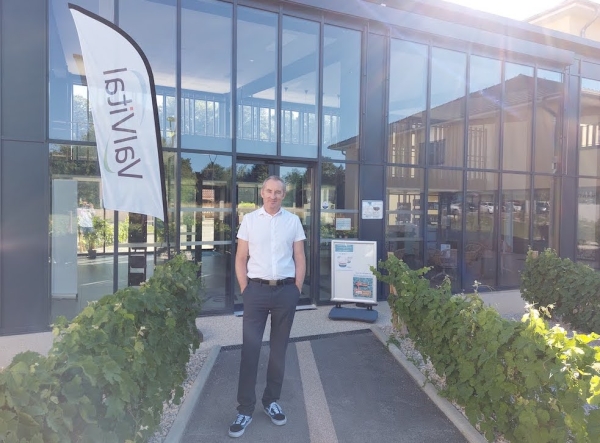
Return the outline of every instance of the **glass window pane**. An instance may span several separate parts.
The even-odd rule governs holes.
[[[204,289],[205,301],[202,309],[212,310],[225,308],[226,295],[232,292],[230,285],[231,266],[230,251],[232,236],[232,210],[231,206],[232,158],[227,156],[200,154],[183,154],[181,161],[181,219],[180,223],[181,229],[180,237],[181,251],[187,253],[195,263],[202,263],[201,273],[204,281]]]
[[[85,72],[80,45],[74,22],[68,8],[68,3],[74,3],[110,21],[114,18],[114,0],[80,0],[73,2],[66,0],[51,0],[49,4],[49,103],[49,135],[51,139],[81,141],[91,141],[95,140],[88,99]]]
[[[535,157],[535,172],[552,173],[555,171],[556,165],[561,156],[562,120],[563,98],[563,78],[562,73],[538,69],[536,79],[537,91],[536,102],[535,141],[534,153]]]
[[[500,231],[501,237],[499,246],[500,260],[499,286],[518,286],[520,282],[520,272],[524,266],[525,258],[530,244],[529,229],[530,199],[530,176],[522,174],[502,174],[502,193],[500,202],[502,210],[500,221]]]
[[[475,209],[471,200],[463,201],[462,172],[454,170],[430,169],[428,173],[429,183],[429,193],[427,198],[426,231],[425,235],[426,247],[425,265],[433,267],[426,276],[431,280],[432,285],[439,285],[446,276],[450,279],[453,292],[461,289],[461,269],[459,265],[462,254],[462,219]]]
[[[475,169],[497,169],[499,163],[500,105],[501,89],[501,61],[477,56],[471,56],[470,61],[469,110],[468,143],[467,167]]]
[[[531,148],[533,95],[533,78],[534,72],[532,67],[510,63],[506,63],[505,68],[504,118],[503,133],[503,169],[508,170],[527,171],[531,170]]]
[[[386,249],[389,254],[393,254],[404,261],[412,269],[418,269],[424,266],[422,257],[424,208],[423,207],[424,171],[419,168],[408,168],[392,166],[387,168],[387,188],[386,195],[387,200],[386,223]]]
[[[536,176],[534,179],[534,200],[532,210],[533,234],[532,245],[532,249],[540,252],[549,247],[558,250],[558,235],[557,224],[553,221],[557,215],[558,202],[560,189],[558,179],[552,176]]]
[[[210,0],[184,0],[182,4],[181,23],[181,86],[182,90],[181,109],[181,144],[183,148],[223,151],[231,151],[231,105],[232,25],[232,4]]]
[[[321,172],[320,211],[321,215],[320,220],[320,286],[319,297],[321,301],[330,299],[331,295],[331,239],[340,238],[358,239],[358,190],[359,168],[358,164],[330,163],[323,163]]]
[[[466,223],[464,258],[465,272],[464,288],[472,288],[476,280],[483,287],[487,289],[494,289],[496,285],[497,251],[497,238],[498,228],[497,224],[498,216],[498,173],[475,171],[467,171],[467,201],[472,204],[472,211],[468,211]]]
[[[595,269],[600,269],[600,228],[600,193],[598,192],[600,188],[600,180],[593,178],[579,178],[578,203],[577,248],[577,260],[590,266]]]
[[[390,68],[389,119],[388,161],[392,163],[418,164],[421,156],[420,151],[424,145],[425,139],[426,110],[427,102],[427,76],[428,54],[427,46],[399,40],[391,39]]]
[[[317,102],[319,51],[319,23],[285,16],[283,20],[282,53],[282,86],[281,94],[282,98],[281,121],[281,154],[285,156],[292,156],[310,158],[316,158],[318,153],[317,148]]]
[[[324,60],[323,75],[323,117],[322,156],[333,159],[359,160],[359,131],[360,97],[361,53],[361,32],[334,26],[326,25],[324,31],[324,41],[323,56]]]
[[[427,154],[427,164],[443,166],[463,166],[464,160],[464,130],[466,78],[466,54],[433,47],[432,52],[431,107],[431,126]]]
[[[167,237],[165,229],[165,221],[142,214],[122,211],[118,212],[118,280],[117,284],[119,289],[131,286],[138,286],[152,276],[156,265],[163,263],[169,258],[168,246],[172,255],[175,251],[176,237],[175,239],[176,214],[174,210],[175,198],[175,168],[176,154],[172,152],[163,152],[163,159],[165,177],[166,201],[169,232]]]
[[[50,232],[52,248],[51,277],[51,314],[53,319],[62,314],[70,319],[76,315],[91,301],[97,300],[105,295],[113,293],[113,266],[112,255],[114,248],[114,211],[102,209],[102,196],[97,151],[95,147],[71,145],[50,145],[50,160],[52,207]]]
[[[139,45],[150,62],[155,82],[160,128],[164,146],[172,147],[177,146],[177,140],[176,133],[178,125],[178,119],[175,99],[176,89],[176,56],[177,12],[176,5],[178,0],[163,0],[159,2],[148,0],[129,0],[119,2],[119,26],[129,34]],[[140,11],[143,11],[144,19],[140,21]]]
[[[580,109],[579,138],[580,142],[579,151],[579,175],[592,176],[596,176],[600,174],[600,102],[600,81],[586,79],[582,79],[580,97]]]
[[[277,143],[277,116],[275,112],[276,101],[277,67],[278,50],[277,41],[278,18],[277,14],[245,7],[238,7],[237,32],[237,152],[260,154],[276,154]]]

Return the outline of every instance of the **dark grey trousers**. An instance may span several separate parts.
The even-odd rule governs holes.
[[[295,284],[291,284],[279,286],[271,286],[250,281],[243,294],[244,307],[243,320],[243,337],[237,398],[239,405],[237,409],[240,414],[253,415],[256,403],[256,394],[255,390],[260,352],[262,344],[262,340],[269,312],[271,317],[270,345],[266,387],[262,397],[263,407],[280,398],[285,368],[285,357],[291,329],[300,293]]]

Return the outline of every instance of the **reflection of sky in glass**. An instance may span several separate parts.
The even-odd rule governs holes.
[[[481,91],[495,85],[499,85],[501,78],[501,62],[498,60],[476,56],[472,56],[470,62],[470,93]]]
[[[188,154],[181,157],[184,159],[188,159],[192,168],[193,172],[202,172],[207,166],[212,165],[218,165],[225,169],[231,169],[231,157],[227,156],[218,155],[202,154]]]
[[[562,73],[558,72],[545,70],[541,69],[538,69],[537,74],[537,78],[542,79],[550,80],[551,81],[562,83],[563,82],[563,78]]]
[[[510,80],[508,79],[514,78],[520,75],[524,75],[526,76],[533,77],[533,68],[529,66],[522,65],[511,63],[506,63],[505,68],[505,80]]]
[[[427,55],[427,46],[399,40],[391,39],[390,78],[389,117],[390,123],[424,111],[426,107]]]
[[[432,67],[431,94],[431,107],[432,109],[443,104],[464,96],[465,92],[466,66],[466,55],[463,53],[437,48],[433,48]]]
[[[597,81],[583,78],[582,81],[581,86],[581,90],[584,92],[600,92],[600,81]]]
[[[73,85],[73,95],[87,99],[87,86],[77,85]]]

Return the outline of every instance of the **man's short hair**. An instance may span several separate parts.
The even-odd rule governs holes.
[[[272,175],[268,177],[263,181],[263,183],[261,188],[263,191],[265,187],[267,182],[271,180],[279,181],[282,185],[283,191],[285,194],[286,190],[286,184],[282,178],[276,175]]]

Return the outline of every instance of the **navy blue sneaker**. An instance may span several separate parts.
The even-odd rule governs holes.
[[[279,426],[286,424],[287,420],[286,417],[281,408],[276,402],[272,402],[269,406],[264,408],[265,413],[271,418],[272,423]]]
[[[245,415],[241,414],[238,414],[235,421],[229,428],[229,436],[235,438],[240,437],[245,431],[246,427],[250,424],[252,420],[252,416]]]

